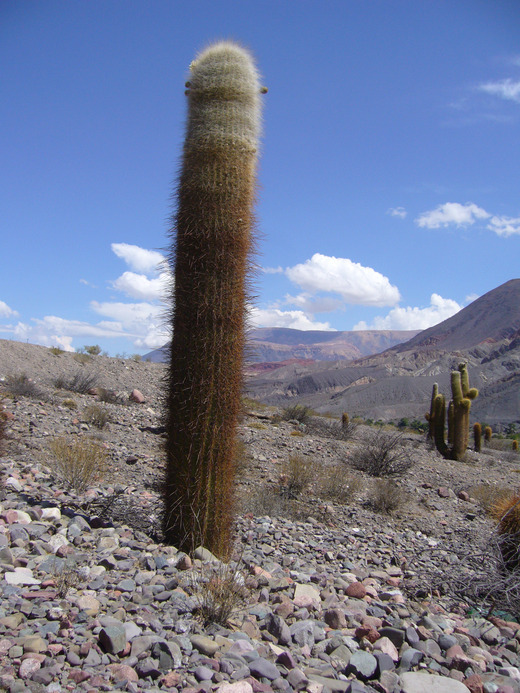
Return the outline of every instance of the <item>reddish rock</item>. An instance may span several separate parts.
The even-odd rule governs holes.
[[[113,679],[116,681],[137,682],[139,679],[137,672],[131,667],[127,665],[123,664],[119,664],[115,663],[117,664],[112,664],[107,667],[110,671]]]
[[[470,501],[470,496],[468,492],[466,491],[460,491],[457,495],[457,497],[461,500],[466,501]]]
[[[353,598],[362,599],[366,596],[367,592],[366,593],[366,588],[362,583],[358,582],[352,582],[345,591],[345,594],[349,597]]]
[[[324,612],[323,619],[328,626],[335,630],[346,628],[347,624],[346,619],[344,612],[340,609],[336,608],[329,608]]]
[[[374,643],[379,640],[380,636],[377,630],[369,626],[360,626],[355,629],[355,637],[359,639],[366,638],[369,642]]]
[[[449,489],[446,487],[439,487],[437,491],[439,497],[444,498],[448,498],[450,494],[449,493]]]
[[[139,390],[135,389],[130,393],[129,398],[133,402],[141,404],[146,402],[146,400],[144,396]]]
[[[484,693],[483,682],[481,678],[478,674],[474,674],[463,680],[463,682],[470,692],[471,693]]]
[[[68,673],[68,678],[78,684],[90,678],[92,676],[89,672],[79,669],[71,669]]]

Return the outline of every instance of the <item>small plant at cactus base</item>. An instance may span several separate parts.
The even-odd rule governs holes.
[[[238,563],[228,563],[217,561],[204,564],[202,573],[193,573],[192,584],[193,598],[197,606],[197,613],[204,626],[212,624],[226,625],[232,615],[246,603],[249,596],[249,592],[246,586],[244,577],[238,568]]]
[[[50,440],[48,447],[51,454],[48,464],[58,482],[64,482],[67,488],[73,489],[79,493],[83,492],[90,486],[102,480],[107,472],[107,449],[101,444],[89,438],[77,437],[72,438],[61,437]]]

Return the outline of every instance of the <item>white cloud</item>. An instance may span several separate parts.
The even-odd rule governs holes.
[[[260,309],[255,307],[250,309],[248,323],[253,327],[282,327],[303,330],[316,330],[335,331],[328,322],[322,322],[314,321],[302,311],[283,311],[276,308]]]
[[[125,294],[129,297],[146,301],[155,300],[165,300],[172,281],[172,275],[168,272],[163,272],[157,277],[150,279],[143,274],[138,274],[130,271],[126,271],[119,277],[115,280],[111,282],[113,288]]]
[[[124,260],[129,267],[137,272],[147,274],[154,273],[160,270],[160,266],[166,262],[166,258],[159,252],[142,248],[138,246],[125,243],[111,243],[111,250],[119,257]]]
[[[404,219],[407,215],[407,211],[402,207],[397,207],[395,208],[391,208],[386,212],[391,216],[398,217]]]
[[[286,276],[294,283],[310,294],[322,291],[339,294],[347,304],[379,306],[394,305],[399,301],[400,295],[397,287],[391,285],[388,278],[373,269],[354,262],[347,258],[338,258],[317,253],[304,263],[298,264],[285,270]]]
[[[314,298],[309,293],[301,293],[300,295],[294,296],[287,294],[285,295],[283,303],[287,305],[291,305],[296,306],[305,312],[313,314],[318,313],[325,313],[334,311],[344,307],[344,300],[330,296],[325,296]]]
[[[493,216],[490,220],[487,228],[495,232],[497,235],[506,237],[515,234],[520,234],[520,217],[515,218],[503,216]]]
[[[275,268],[269,267],[264,267],[262,268],[262,272],[266,274],[281,274],[284,272],[283,267],[279,266]]]
[[[461,204],[449,202],[439,206],[435,209],[422,214],[415,220],[418,226],[432,229],[453,224],[460,227],[474,224],[477,219],[488,219],[491,215],[483,209],[472,203]]]
[[[356,330],[365,330],[369,329],[378,330],[423,330],[437,324],[450,317],[463,308],[455,301],[451,299],[445,299],[435,293],[431,295],[430,306],[425,308],[411,307],[394,307],[385,317],[377,316],[370,325],[363,321],[356,324],[353,329]]]
[[[514,81],[509,78],[493,82],[489,82],[479,85],[478,89],[493,96],[497,96],[505,100],[512,101],[516,103],[520,103],[520,81]]]
[[[14,317],[18,316],[18,312],[10,308],[5,302],[1,301],[0,302],[0,317]]]

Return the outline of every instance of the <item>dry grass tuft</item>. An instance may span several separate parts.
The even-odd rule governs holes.
[[[243,606],[247,601],[249,593],[245,585],[245,580],[237,566],[219,561],[218,563],[210,563],[205,565],[201,574],[194,575],[192,583],[193,597],[197,605],[197,613],[202,622],[206,626],[213,623],[225,625],[233,614]]]
[[[339,503],[346,504],[350,502],[363,491],[363,481],[358,475],[345,473],[345,467],[341,464],[335,464],[335,465],[324,467],[321,472],[317,484],[317,495],[323,499],[334,501]]]
[[[375,477],[394,477],[403,475],[413,464],[409,451],[405,448],[402,433],[389,433],[380,429],[369,433],[365,443],[357,447],[350,456],[347,462],[353,467]]]
[[[43,393],[39,386],[24,373],[19,374],[13,374],[6,377],[4,381],[3,386],[7,394],[12,397],[26,397],[36,399],[43,399]]]
[[[52,455],[49,465],[53,473],[64,482],[66,486],[80,492],[101,480],[107,471],[107,450],[103,445],[90,439],[82,438],[54,438],[49,443],[49,449]]]
[[[310,486],[316,477],[315,464],[314,459],[308,459],[301,455],[292,455],[282,465],[282,472],[279,480],[281,493],[285,498],[294,499]]]
[[[85,422],[90,424],[101,430],[103,429],[110,420],[110,415],[108,411],[104,408],[98,405],[94,404],[86,406],[83,412],[83,418]]]
[[[394,513],[402,507],[408,500],[408,496],[404,490],[398,486],[390,479],[383,480],[379,479],[374,482],[368,501],[370,507],[377,512],[390,515]]]
[[[475,499],[488,515],[493,515],[493,508],[503,499],[511,497],[513,491],[509,488],[499,487],[488,484],[478,484],[478,485],[471,487],[469,491],[470,496]]]
[[[78,370],[77,372],[70,376],[62,374],[55,379],[54,384],[56,388],[80,394],[85,394],[95,387],[97,382],[98,376],[94,373],[82,370]]]

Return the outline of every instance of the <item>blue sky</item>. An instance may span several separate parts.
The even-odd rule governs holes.
[[[161,297],[170,275],[161,260],[168,245],[168,230],[186,113],[184,86],[189,64],[198,52],[217,39],[235,39],[252,51],[269,92],[263,99],[263,143],[259,170],[257,299],[250,315],[254,325],[320,329],[422,329],[446,319],[474,298],[519,275],[520,243],[520,15],[517,1],[317,0],[136,1],[132,0],[11,0],[0,4],[0,152],[0,227],[3,261],[0,276],[0,337],[72,349],[96,343],[110,353],[145,353],[167,341]]]

